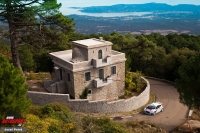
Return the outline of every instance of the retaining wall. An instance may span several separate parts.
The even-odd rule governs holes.
[[[69,94],[48,93],[39,92],[35,92],[29,91],[27,94],[27,98],[28,98],[32,99],[32,103],[38,105],[43,105],[55,102],[58,102],[66,104],[72,111],[82,112],[99,113],[111,113],[124,112],[128,112],[139,108],[146,104],[149,100],[150,94],[150,86],[149,82],[146,79],[142,78],[147,82],[147,86],[146,88],[139,96],[135,96],[131,98],[127,99],[121,99],[111,102],[107,101],[109,100],[94,101],[90,101],[86,99],[85,100],[81,99],[70,99]]]

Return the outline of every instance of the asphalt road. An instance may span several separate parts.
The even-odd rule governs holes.
[[[141,112],[125,118],[123,118],[123,121],[138,120],[142,120],[155,123],[157,125],[162,127],[168,131],[170,131],[177,127],[181,125],[186,121],[188,113],[188,108],[179,102],[179,94],[174,86],[168,83],[151,79],[148,79],[150,83],[150,89],[156,96],[156,101],[161,102],[163,103],[164,111],[159,113],[154,116],[152,116],[144,115],[143,112]]]

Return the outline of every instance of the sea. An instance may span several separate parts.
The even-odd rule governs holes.
[[[77,9],[75,8],[71,8],[69,7],[65,9],[65,14],[63,15],[75,15],[73,14],[80,15],[88,16],[99,17],[116,17],[131,16],[141,16],[149,14],[152,14],[152,12],[132,12],[116,13],[87,13],[79,11],[81,10],[81,8]]]

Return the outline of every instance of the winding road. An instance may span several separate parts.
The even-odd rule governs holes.
[[[156,96],[156,101],[162,102],[163,103],[164,111],[153,116],[144,115],[143,112],[141,112],[137,114],[132,115],[132,116],[121,119],[124,121],[136,120],[142,120],[155,123],[157,125],[162,127],[168,131],[170,131],[177,127],[181,125],[186,121],[188,112],[188,108],[179,102],[179,94],[174,86],[168,83],[152,79],[148,79],[150,84],[150,89]]]

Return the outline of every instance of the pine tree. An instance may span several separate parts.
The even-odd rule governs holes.
[[[29,44],[34,45],[41,44],[41,42],[45,43],[46,39],[46,38],[41,31],[42,31],[45,24],[48,27],[52,25],[56,25],[60,27],[60,31],[66,32],[73,31],[73,19],[70,19],[63,15],[59,12],[59,8],[61,7],[61,4],[57,4],[57,0],[1,0],[0,3],[0,21],[1,21],[8,24],[8,32],[4,33],[5,36],[5,34],[10,38],[12,57],[13,65],[21,70],[22,70],[21,64],[20,63],[18,49],[20,44]]]
[[[28,107],[30,103],[30,100],[26,98],[26,94],[28,90],[28,87],[25,82],[25,78],[21,75],[21,71],[17,68],[16,68],[11,64],[8,61],[4,56],[0,54],[0,118],[1,120],[5,116],[8,111],[12,111],[17,113],[19,114],[23,114],[24,112]]]

